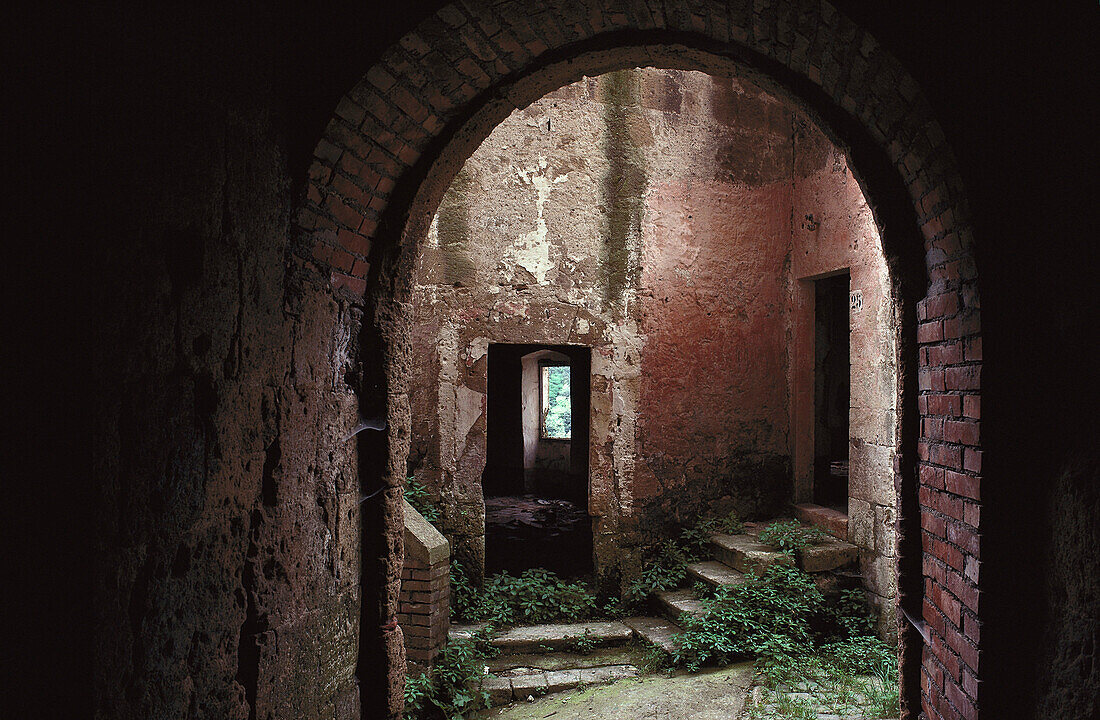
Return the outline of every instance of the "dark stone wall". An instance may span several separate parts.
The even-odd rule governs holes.
[[[99,377],[94,434],[98,519],[95,535],[96,712],[105,717],[318,717],[350,712],[358,703],[354,677],[359,641],[359,488],[353,444],[338,440],[356,422],[355,396],[344,379],[357,354],[355,329],[361,309],[348,298],[338,298],[310,265],[287,261],[288,222],[293,196],[278,126],[273,47],[267,37],[275,18],[226,12],[149,18],[134,60],[142,64],[132,81],[121,162],[128,176],[115,185],[122,217],[117,234],[100,259],[112,285],[101,319],[95,356]]]

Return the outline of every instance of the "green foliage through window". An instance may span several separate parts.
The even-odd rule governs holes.
[[[552,439],[571,439],[571,406],[570,365],[542,365],[541,369],[540,388],[542,402],[541,406],[542,418],[542,437]]]

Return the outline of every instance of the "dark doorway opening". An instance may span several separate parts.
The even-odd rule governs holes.
[[[847,272],[815,281],[815,324],[814,353],[815,357],[814,496],[814,503],[847,513],[848,482],[850,386],[850,275]]]
[[[488,355],[486,464],[482,479],[486,511],[486,574],[504,571],[516,573],[535,566],[546,568],[566,577],[575,577],[592,573],[592,541],[588,502],[591,351],[589,347],[528,344],[490,344]]]

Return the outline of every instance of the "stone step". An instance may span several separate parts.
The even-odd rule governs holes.
[[[699,616],[703,614],[702,604],[691,589],[678,589],[655,592],[654,597],[661,613],[670,620],[677,621],[683,613]]]
[[[569,651],[557,651],[549,653],[505,653],[483,660],[492,675],[516,674],[517,669],[541,670],[546,671],[571,670],[610,665],[637,665],[643,655],[634,644],[620,646],[597,648],[587,652]]]
[[[626,664],[586,668],[555,670],[548,671],[537,668],[517,668],[498,676],[489,676],[482,682],[481,689],[489,691],[491,702],[495,705],[505,704],[517,700],[525,700],[549,693],[572,689],[576,687],[610,683],[622,679],[637,677],[639,673],[637,666]]]
[[[637,637],[659,648],[665,652],[671,654],[677,649],[676,636],[683,631],[678,625],[664,618],[646,617],[633,617],[625,619],[624,623],[633,630]]]
[[[745,575],[721,562],[712,560],[688,564],[687,568],[689,575],[697,580],[707,583],[714,587],[730,587],[738,585],[745,581]]]
[[[816,527],[842,541],[847,541],[848,516],[844,513],[834,509],[810,503],[793,504],[795,516],[802,523]]]
[[[714,559],[742,573],[761,573],[768,567],[775,564],[792,565],[793,561],[791,557],[757,541],[752,535],[727,535],[719,534],[711,537],[712,555]]]
[[[469,625],[451,624],[448,633],[448,638],[450,641],[461,640],[469,640],[473,638],[475,634],[485,628],[488,623],[478,623]]]
[[[522,652],[539,653],[577,647],[577,642],[591,643],[595,646],[619,645],[629,642],[633,634],[631,629],[621,622],[594,622],[570,624],[553,624],[517,627],[497,634],[491,640],[492,645],[504,651],[517,653]]]
[[[825,542],[805,547],[798,551],[798,566],[806,572],[815,573],[835,570],[850,565],[858,560],[858,548],[854,545],[834,538],[830,538]]]

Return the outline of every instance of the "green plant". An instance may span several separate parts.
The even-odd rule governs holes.
[[[610,619],[621,619],[628,616],[628,610],[620,599],[615,597],[609,597],[602,607],[604,616]]]
[[[815,527],[804,527],[797,520],[771,523],[761,532],[758,538],[759,542],[773,547],[785,553],[792,554],[810,545],[819,543],[825,540],[826,536],[821,530]]]
[[[581,637],[577,638],[573,643],[575,650],[582,655],[588,655],[596,649],[598,642],[596,638],[592,636],[589,629],[585,628]]]
[[[877,674],[896,675],[898,665],[896,650],[877,638],[869,636],[862,636],[824,645],[821,650],[823,654],[840,670],[847,673],[857,675]]]
[[[464,565],[458,559],[453,559],[450,568],[450,613],[452,618],[459,621],[476,622],[473,616],[477,614],[475,608],[481,604],[479,589],[474,586]]]
[[[799,655],[778,655],[762,657],[757,663],[761,688],[748,712],[750,718],[776,720],[802,716],[797,698],[804,700],[815,712],[863,719],[895,717],[900,713],[896,649],[873,637],[863,636],[822,646],[816,653]]]
[[[430,492],[411,475],[406,480],[404,496],[411,506],[415,509],[429,522],[436,525],[440,519],[441,513]]]
[[[631,605],[643,602],[653,592],[669,589],[678,586],[686,576],[686,568],[689,558],[682,548],[674,541],[665,541],[655,548],[639,578],[632,583],[627,590],[626,599]]]
[[[686,528],[680,534],[680,544],[685,554],[693,560],[699,559],[706,556],[711,537],[716,534],[739,534],[743,529],[743,523],[735,511],[730,511],[727,515],[716,518],[706,518],[698,521],[694,526]]]
[[[431,701],[433,694],[433,681],[430,673],[422,673],[418,675],[409,677],[406,681],[404,696],[405,704],[404,716],[406,720],[413,720],[424,717],[428,710],[432,706]]]
[[[469,712],[490,706],[488,691],[481,687],[487,675],[483,663],[484,657],[473,640],[450,641],[443,649],[430,671],[410,679],[406,682],[405,697],[405,720],[420,720],[441,716],[447,720],[460,720]]]
[[[708,662],[727,663],[737,658],[756,656],[798,656],[812,649],[811,619],[825,601],[810,576],[794,568],[776,565],[769,567],[763,576],[737,586],[719,588],[712,598],[701,600],[705,612],[700,616],[684,615],[679,619],[684,631],[679,638],[680,644],[675,654],[676,663],[694,671]]]
[[[872,634],[874,622],[872,612],[864,591],[857,588],[842,591],[838,594],[828,598],[821,614],[820,621],[816,623],[823,640],[855,638]]]
[[[602,616],[594,594],[584,583],[564,581],[552,572],[539,568],[529,569],[517,577],[504,572],[487,579],[481,590],[473,587],[464,568],[459,563],[452,563],[452,618],[461,622],[489,622],[497,626],[521,623],[575,622],[597,618]]]

